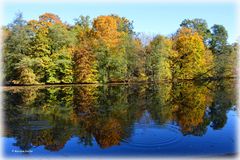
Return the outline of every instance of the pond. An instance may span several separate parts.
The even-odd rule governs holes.
[[[239,118],[236,103],[235,80],[226,80],[222,81],[196,82],[191,81],[174,83],[139,84],[79,85],[11,87],[4,87],[3,91],[4,95],[4,103],[3,107],[4,121],[4,133],[3,138],[4,156],[9,157],[49,157],[106,156],[122,157],[123,156],[190,156],[231,156],[237,154],[237,122]]]

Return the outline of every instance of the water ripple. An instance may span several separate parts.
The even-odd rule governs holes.
[[[150,124],[152,125],[140,124],[136,124],[134,127],[134,133],[131,137],[124,139],[121,141],[131,147],[138,148],[151,149],[167,147],[174,145],[180,141],[182,136],[181,137],[181,132],[180,132],[178,127],[174,125],[170,124],[166,124],[161,126],[160,125]]]

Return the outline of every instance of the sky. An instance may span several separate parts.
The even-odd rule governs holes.
[[[88,14],[91,18],[95,18],[100,15],[118,14],[119,16],[128,18],[129,20],[133,20],[134,31],[139,32],[143,32],[150,35],[157,34],[161,34],[167,36],[176,32],[180,24],[184,19],[188,19],[201,18],[206,20],[209,28],[215,24],[220,24],[224,26],[228,32],[229,37],[227,42],[231,43],[236,42],[238,36],[237,33],[237,6],[233,3],[153,3],[155,2],[147,3],[79,3],[75,2],[69,3],[64,2],[58,3],[43,3],[39,2],[33,3],[28,2],[22,3],[5,2],[3,6],[3,25],[5,25],[12,22],[17,12],[22,12],[24,19],[28,20],[33,19],[38,19],[39,15],[40,15],[46,12],[50,12],[59,15],[62,21],[70,24],[74,24],[74,19],[79,17],[81,15],[87,16]]]

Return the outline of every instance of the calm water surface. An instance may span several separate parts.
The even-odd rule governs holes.
[[[189,82],[158,84],[115,84],[98,86],[96,85],[85,85],[34,87],[14,87],[4,88],[4,123],[5,127],[3,140],[5,156],[14,157],[58,156],[60,157],[83,156],[190,156],[208,156],[235,155],[237,152],[236,143],[236,132],[237,122],[239,118],[236,103],[235,83],[232,79],[219,82],[207,82],[201,83]]]

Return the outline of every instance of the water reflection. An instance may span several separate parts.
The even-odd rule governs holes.
[[[65,144],[73,137],[78,137],[78,143],[84,146],[93,146],[95,141],[101,149],[111,148],[113,146],[120,146],[124,143],[131,145],[140,146],[144,148],[151,147],[156,147],[156,145],[168,145],[180,138],[177,132],[181,132],[182,136],[186,135],[203,136],[207,131],[209,126],[215,130],[220,130],[226,124],[227,118],[227,113],[236,103],[236,99],[234,89],[235,84],[233,80],[220,81],[215,81],[202,83],[190,82],[155,84],[137,84],[125,85],[121,84],[99,86],[95,85],[61,86],[41,87],[17,87],[10,89],[4,91],[5,95],[4,113],[5,115],[5,131],[4,136],[9,138],[14,137],[16,142],[12,145],[18,147],[22,150],[29,150],[38,146],[44,146],[44,150],[54,151],[58,151],[64,148]]]

